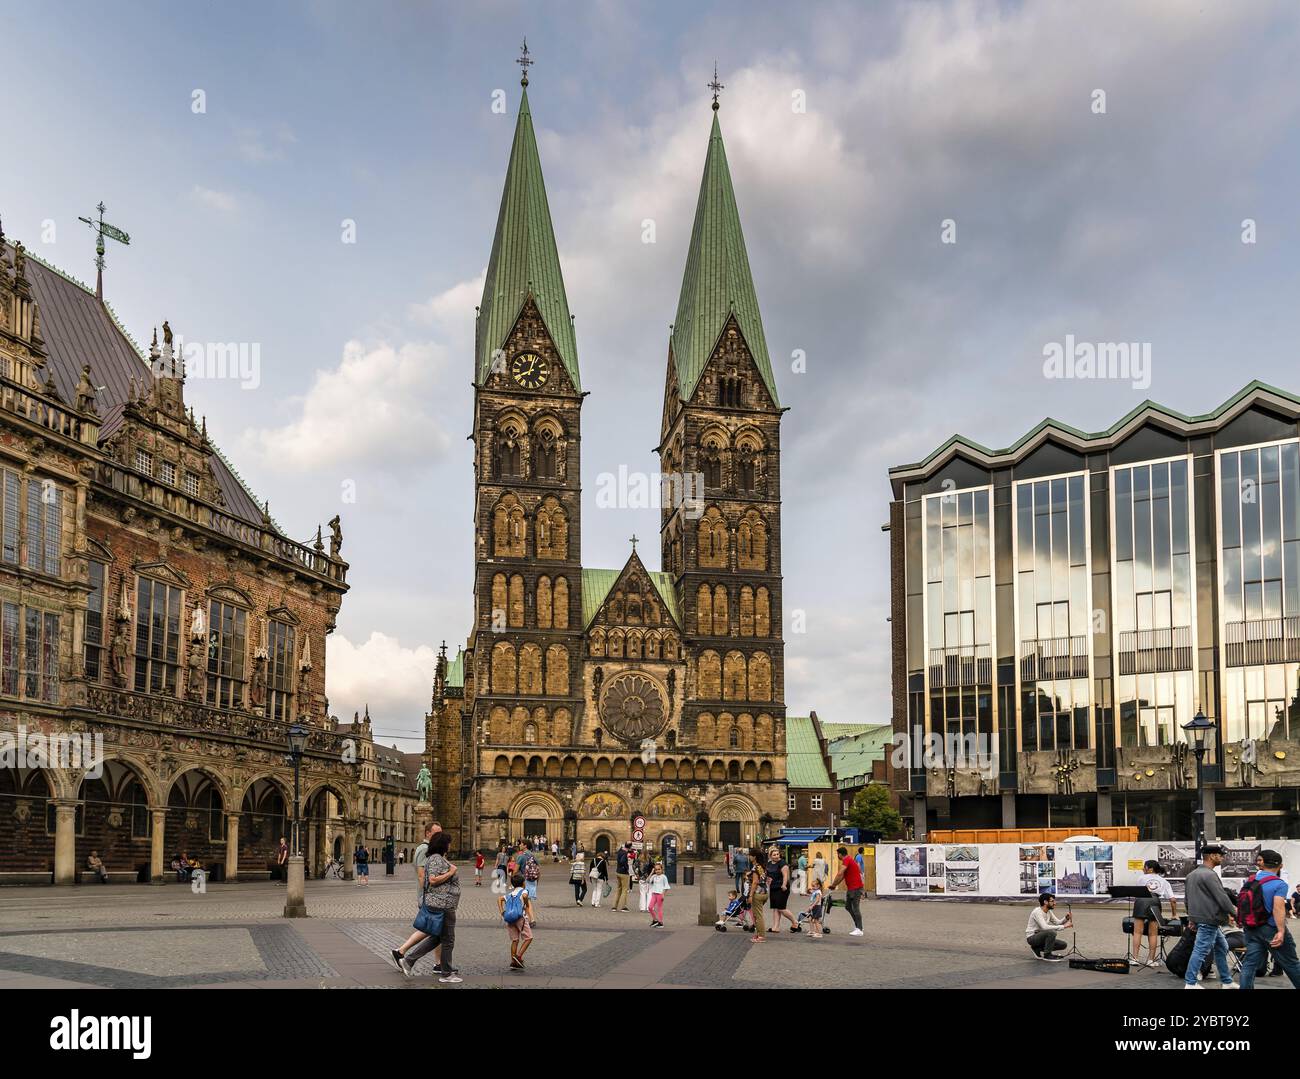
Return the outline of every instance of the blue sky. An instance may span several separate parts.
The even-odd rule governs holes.
[[[584,563],[621,566],[631,535],[656,536],[656,511],[595,509],[599,473],[653,469],[666,351],[710,120],[707,84],[716,58],[724,84],[722,124],[782,401],[788,711],[846,722],[888,718],[887,467],[919,459],[956,430],[987,445],[1007,445],[1048,414],[1080,428],[1104,428],[1147,396],[1188,412],[1207,412],[1253,377],[1300,391],[1295,352],[1300,85],[1293,77],[1300,13],[1291,3],[778,4],[131,4],[106,16],[100,4],[4,5],[7,134],[0,203],[6,233],[82,280],[93,281],[93,240],[77,219],[102,199],[133,244],[109,250],[105,294],[137,341],[165,318],[189,341],[250,341],[261,348],[260,385],[191,379],[186,394],[223,448],[288,533],[302,539],[341,512],[352,584],[327,661],[332,710],[345,717],[368,702],[381,736],[418,738],[438,641],[462,642],[469,627],[472,577],[470,427],[473,323],[517,106],[519,40],[526,34],[535,58],[530,94],[588,397],[583,416]],[[1152,385],[1044,379],[1043,348],[1072,334],[1077,340],[1150,342]],[[1257,243],[1241,243],[1243,220],[1256,222]],[[793,610],[806,612],[806,633],[790,632]],[[941,243],[943,221],[955,221],[957,243]],[[341,242],[344,220],[356,222],[356,244]],[[495,90],[506,91],[506,114],[491,110]],[[796,349],[807,355],[807,372],[790,371]]]

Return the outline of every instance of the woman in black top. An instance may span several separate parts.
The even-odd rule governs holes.
[[[769,852],[769,858],[765,868],[768,880],[769,908],[772,913],[772,932],[779,932],[781,920],[786,918],[790,923],[790,932],[800,932],[797,922],[786,908],[790,889],[790,867],[781,857],[779,848],[773,847]]]

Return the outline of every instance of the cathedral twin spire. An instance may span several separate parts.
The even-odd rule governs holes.
[[[575,390],[581,390],[574,328],[569,310],[530,111],[525,67],[520,106],[478,318],[476,333],[476,383],[482,385],[490,374],[495,351],[503,347],[529,297],[534,301]]]
[[[520,107],[478,319],[476,339],[476,382],[481,386],[490,374],[494,353],[504,345],[530,295],[534,301],[575,389],[581,391],[576,344],[527,96],[527,66],[531,63],[525,44]],[[774,404],[778,398],[718,118],[717,91],[721,89],[715,71],[712,127],[670,347],[682,400],[688,402],[729,319],[734,316]]]

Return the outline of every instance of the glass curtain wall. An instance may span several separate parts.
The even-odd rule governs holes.
[[[1224,633],[1224,738],[1229,742],[1266,738],[1300,738],[1300,443],[1292,442],[1223,452],[1219,456],[1220,553],[1222,614]]]
[[[986,488],[927,496],[924,503],[926,550],[927,663],[931,732],[957,735],[983,734],[991,739],[993,732],[993,679],[992,640],[993,622],[991,492]]]
[[[1181,727],[1192,719],[1195,710],[1192,621],[1194,589],[1187,459],[1116,468],[1113,475],[1114,565],[1114,642],[1120,745],[1128,748],[1165,745],[1186,739]]]
[[[1021,750],[1083,749],[1089,746],[1090,679],[1089,640],[1091,621],[1088,584],[1087,522],[1085,500],[1086,476],[1079,474],[1017,483],[1015,489],[1018,644],[1021,705]]]

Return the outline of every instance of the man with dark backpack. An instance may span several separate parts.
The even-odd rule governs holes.
[[[1276,963],[1280,964],[1294,987],[1300,988],[1300,965],[1294,940],[1286,926],[1286,900],[1288,887],[1279,874],[1283,859],[1276,850],[1264,849],[1258,855],[1263,868],[1241,888],[1238,899],[1237,916],[1247,942],[1247,952],[1241,968],[1241,989],[1253,989],[1256,973],[1264,967],[1270,949]]]
[[[1222,928],[1233,915],[1232,903],[1215,870],[1223,860],[1224,848],[1211,844],[1202,848],[1203,863],[1188,874],[1184,884],[1186,907],[1189,919],[1196,927],[1194,944],[1184,973],[1185,989],[1198,990],[1204,988],[1196,981],[1207,956],[1212,949],[1223,989],[1245,988],[1233,982],[1228,962],[1228,944]]]

